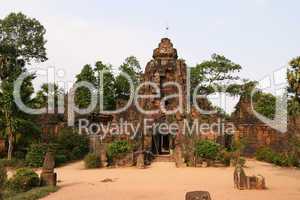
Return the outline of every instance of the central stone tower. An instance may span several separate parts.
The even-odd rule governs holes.
[[[159,44],[158,48],[155,49],[153,53],[153,59],[147,64],[143,78],[144,82],[151,82],[157,85],[160,91],[160,98],[145,99],[143,103],[144,110],[153,110],[159,109],[158,113],[143,117],[153,119],[154,124],[165,123],[177,123],[180,127],[177,133],[167,134],[163,135],[156,130],[151,131],[154,134],[148,134],[145,138],[145,149],[151,149],[153,153],[157,155],[162,154],[170,154],[174,156],[176,163],[181,163],[181,156],[180,137],[182,133],[183,127],[184,112],[186,107],[187,100],[186,99],[187,90],[186,86],[187,68],[184,60],[178,58],[177,52],[169,38],[163,38]],[[149,87],[145,87],[143,93],[147,95],[156,95],[156,90],[150,86]],[[171,98],[164,98],[177,93],[179,96]],[[167,114],[166,111],[173,111],[176,110],[175,114]],[[159,108],[163,102],[165,109],[160,109]],[[173,84],[169,85],[164,85],[169,82],[175,83],[177,86]],[[180,88],[181,92],[180,94],[178,88]]]

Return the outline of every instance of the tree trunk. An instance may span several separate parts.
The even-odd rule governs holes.
[[[8,151],[8,155],[7,159],[10,160],[12,159],[13,146],[13,142],[14,138],[13,136],[12,129],[10,128],[7,130],[9,131],[8,136],[8,144],[9,142]]]

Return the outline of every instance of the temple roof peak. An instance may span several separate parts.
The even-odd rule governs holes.
[[[177,59],[177,50],[174,48],[172,43],[170,39],[168,38],[162,38],[160,43],[159,44],[158,48],[155,49],[153,53],[153,58],[156,59]]]

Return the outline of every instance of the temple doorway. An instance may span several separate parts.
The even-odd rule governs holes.
[[[157,134],[152,136],[152,153],[156,155],[163,155],[170,154],[170,134]]]

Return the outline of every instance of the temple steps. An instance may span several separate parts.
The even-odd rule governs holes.
[[[175,161],[173,157],[174,156],[168,155],[156,155],[154,160],[152,161],[155,162],[174,162]]]

